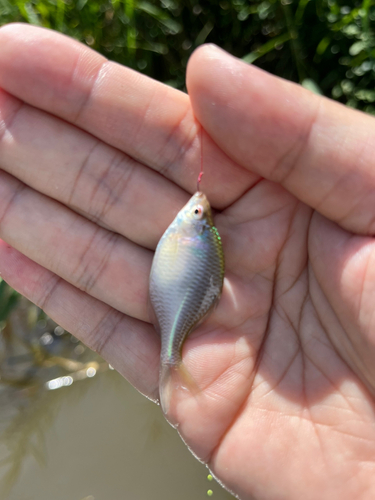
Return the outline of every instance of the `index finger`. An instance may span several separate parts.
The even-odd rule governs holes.
[[[106,143],[119,149],[133,158],[158,171],[189,192],[194,192],[199,171],[201,149],[199,127],[193,114],[188,95],[155,81],[130,69],[111,62],[82,44],[56,32],[24,24],[12,24],[0,28],[0,87],[25,102],[66,120],[89,132]],[[204,157],[205,175],[202,184],[213,206],[220,209],[230,204],[256,181],[257,177],[231,160],[205,133],[204,138]]]

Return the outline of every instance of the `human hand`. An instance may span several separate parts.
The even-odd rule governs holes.
[[[375,180],[374,169],[375,119],[314,95],[296,85],[280,80],[209,46],[198,49],[189,63],[187,81],[189,96],[109,62],[90,49],[56,33],[25,25],[12,25],[0,29],[0,223],[0,236],[5,242],[0,247],[0,271],[5,281],[42,307],[56,321],[102,355],[146,396],[157,398],[160,341],[148,321],[147,304],[148,276],[154,249],[160,236],[195,189],[201,148],[199,132],[194,113],[203,127],[204,191],[217,212],[215,221],[222,238],[226,260],[226,279],[222,298],[213,315],[184,342],[183,359],[203,393],[197,397],[181,390],[174,396],[173,417],[185,442],[200,459],[206,462],[218,479],[243,499],[365,499],[374,497],[375,426],[374,415],[375,374],[374,295],[372,283],[375,271],[374,248]]]

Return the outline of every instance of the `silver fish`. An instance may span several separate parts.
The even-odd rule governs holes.
[[[211,312],[221,295],[224,275],[224,258],[220,236],[213,223],[210,205],[205,195],[198,190],[181,210],[161,238],[156,249],[150,275],[149,290],[150,300],[156,319],[156,323],[161,335],[161,346],[159,392],[164,413],[167,413],[171,395],[170,390],[166,392],[166,386],[169,382],[173,371],[186,372],[182,365],[181,351],[184,340],[195,327]]]

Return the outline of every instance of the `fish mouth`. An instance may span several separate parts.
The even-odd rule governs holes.
[[[203,203],[205,204],[209,204],[206,195],[201,191],[197,191],[194,196],[194,201],[197,202]]]

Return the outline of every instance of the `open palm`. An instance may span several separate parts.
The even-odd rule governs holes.
[[[142,392],[155,400],[158,395],[159,339],[149,321],[147,306],[148,276],[155,246],[162,233],[194,190],[202,145],[205,174],[201,185],[216,212],[215,222],[222,237],[226,261],[226,276],[222,299],[212,316],[185,341],[183,359],[202,392],[194,395],[181,389],[174,394],[170,417],[193,452],[210,467],[220,481],[243,499],[331,499],[374,498],[375,424],[374,411],[375,371],[374,279],[375,181],[375,120],[345,108],[238,61],[213,46],[200,49],[189,63],[186,95],[110,62],[87,48],[61,35],[29,26],[14,25],[0,29],[0,236],[5,242],[0,247],[0,272],[9,284],[45,309],[55,320],[101,354]],[[202,144],[195,116],[203,126]]]

